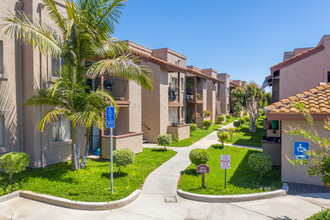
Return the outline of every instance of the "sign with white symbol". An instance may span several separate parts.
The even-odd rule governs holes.
[[[210,167],[204,164],[201,164],[196,167],[196,172],[199,173],[210,173]]]
[[[309,156],[305,154],[309,151],[309,143],[307,142],[294,142],[294,159],[305,159],[309,160]]]
[[[221,169],[230,169],[230,155],[221,155]]]
[[[109,128],[115,128],[115,108],[111,106],[112,107],[106,107],[106,127]]]

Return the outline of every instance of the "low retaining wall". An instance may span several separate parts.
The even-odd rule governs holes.
[[[57,197],[48,195],[40,194],[28,191],[17,191],[13,193],[0,197],[0,203],[17,197],[20,197],[41,202],[49,204],[63,207],[72,209],[83,210],[95,211],[100,210],[109,210],[119,208],[127,205],[131,203],[137,199],[141,192],[141,190],[136,190],[125,198],[119,200],[107,202],[86,202],[74,201],[67,199]]]
[[[190,137],[190,125],[180,125],[178,126],[168,126],[167,133],[172,135],[172,139],[174,140],[174,135],[177,134],[178,134],[179,140],[182,140]]]
[[[182,190],[178,189],[177,192],[181,197],[192,200],[205,202],[220,203],[240,202],[256,200],[272,198],[276,197],[285,196],[288,190],[288,185],[284,182],[283,185],[282,189],[277,190],[269,192],[255,193],[251,194],[231,195],[225,195],[221,196],[219,195],[211,195],[197,194],[186,192]]]

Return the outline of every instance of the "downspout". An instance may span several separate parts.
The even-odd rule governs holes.
[[[43,135],[41,132],[40,137],[40,146],[41,152],[40,150],[41,167],[44,167],[44,160],[45,162],[44,153],[43,139]],[[39,84],[40,90],[43,86],[42,85],[42,55],[40,51],[39,54]],[[39,21],[41,22],[42,16],[41,12],[44,7],[45,6],[41,3],[39,3],[38,6],[39,17]],[[40,107],[40,113],[42,114],[44,109],[43,108],[42,104]]]

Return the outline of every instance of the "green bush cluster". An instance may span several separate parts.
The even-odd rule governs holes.
[[[203,128],[205,129],[209,129],[209,128],[211,125],[212,124],[211,120],[204,120],[203,123]]]
[[[235,128],[239,128],[241,125],[241,123],[237,120],[233,122],[233,125]]]
[[[222,144],[222,148],[224,144],[224,142],[225,140],[229,138],[229,136],[227,132],[225,131],[219,131],[217,134],[217,136],[219,140],[219,142],[223,143]]]
[[[197,125],[195,124],[190,124],[190,131],[195,131],[197,129]]]
[[[310,217],[306,219],[309,220],[329,220],[330,218],[330,209],[326,209],[328,210],[321,211],[317,213],[316,213]]]
[[[223,116],[218,116],[217,119],[217,123],[220,124],[224,122],[225,121],[225,117]]]
[[[241,118],[237,121],[239,121],[241,125],[242,125],[247,121],[243,118]]]
[[[163,146],[164,146],[165,150],[166,148],[166,146],[170,146],[172,143],[172,135],[170,134],[160,134],[157,138],[158,145]]]
[[[255,171],[260,173],[261,179],[263,175],[264,174],[271,170],[272,166],[272,162],[270,156],[262,153],[254,153],[249,156],[248,163],[251,169]]]
[[[250,120],[250,116],[245,116],[242,118],[246,120],[245,121],[249,122]]]
[[[201,164],[206,164],[209,159],[209,152],[205,149],[198,148],[191,150],[191,151],[189,155],[190,161],[197,166]]]
[[[325,158],[322,162],[321,167],[321,175],[322,183],[326,185],[330,185],[330,157],[327,157],[329,158]]]
[[[232,116],[230,115],[226,115],[226,119],[228,120],[232,118]]]
[[[127,148],[125,149],[115,150],[113,153],[113,159],[115,164],[119,167],[118,174],[120,174],[120,169],[121,167],[125,167],[129,164],[130,164],[134,163],[135,159],[135,155],[133,151]]]
[[[18,173],[25,170],[29,163],[30,159],[29,160],[29,155],[23,152],[9,152],[11,153],[4,154],[0,159],[1,166],[4,172],[9,175],[9,180],[11,181],[14,173]]]

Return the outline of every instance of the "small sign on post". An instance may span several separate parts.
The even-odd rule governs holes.
[[[106,127],[109,128],[110,128],[110,156],[111,170],[110,174],[111,178],[111,195],[113,192],[113,128],[115,128],[115,108],[111,105],[110,107],[106,107]]]
[[[196,173],[202,173],[202,187],[205,187],[205,173],[210,173],[210,167],[205,164],[201,164],[197,166],[196,169]]]
[[[305,159],[309,160],[309,156],[305,154],[309,151],[309,143],[307,142],[294,142],[294,159]]]
[[[229,169],[230,169],[230,155],[221,155],[221,169],[225,169],[225,190],[226,188],[226,170]]]

